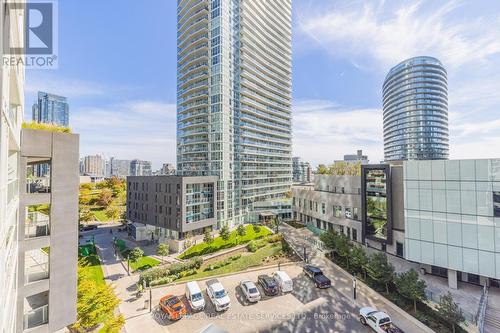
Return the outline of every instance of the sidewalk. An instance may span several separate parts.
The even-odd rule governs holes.
[[[288,226],[283,226],[282,229],[286,231],[287,235],[294,243],[300,247],[306,247],[307,256],[310,263],[320,268],[332,281],[332,287],[341,293],[359,307],[364,307],[369,306],[385,312],[392,318],[393,322],[405,332],[434,332],[408,314],[391,303],[381,296],[375,293],[361,282],[358,281],[357,288],[357,300],[353,299],[353,283],[351,275],[346,272],[334,264],[324,256],[324,253],[319,250],[312,247],[309,242],[305,241],[303,237],[317,237],[309,230],[305,228],[298,229]]]

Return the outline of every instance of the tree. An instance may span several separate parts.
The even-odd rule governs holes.
[[[79,262],[78,273],[77,302],[77,320],[73,327],[77,329],[91,330],[101,323],[103,318],[109,318],[105,324],[105,329],[108,329],[108,332],[119,332],[124,323],[123,317],[115,317],[114,312],[115,308],[119,305],[120,301],[116,296],[111,286],[104,283],[97,283],[94,279],[90,278],[83,267],[87,264],[83,260]]]
[[[81,208],[79,211],[79,221],[82,222],[89,222],[94,220],[95,218],[94,214],[88,209],[84,208]]]
[[[351,244],[349,240],[345,234],[341,233],[337,236],[335,246],[335,250],[339,256],[343,258],[346,261],[347,265],[347,269],[349,269],[349,260],[351,249]]]
[[[253,224],[252,227],[253,227],[253,231],[258,234],[258,232],[259,234],[261,229],[260,225],[256,224]]]
[[[465,322],[465,320],[462,309],[458,305],[458,304],[454,302],[451,293],[448,291],[447,295],[442,295],[438,304],[437,309],[438,313],[448,322],[452,325],[453,333],[455,333],[455,326],[461,323]]]
[[[369,262],[367,268],[367,272],[371,279],[377,282],[384,284],[386,289],[386,293],[389,293],[389,289],[388,287],[389,283],[393,280],[394,276],[394,266],[388,262],[387,257],[384,253],[376,253],[369,257]]]
[[[355,269],[359,271],[364,273],[365,279],[366,277],[366,269],[368,262],[368,257],[367,255],[361,246],[354,246],[351,250],[350,257],[351,255],[351,262]]]
[[[208,230],[209,229],[205,230],[203,241],[207,244],[209,244],[213,243],[214,239],[210,231]]]
[[[90,202],[91,198],[91,194],[90,190],[86,189],[81,189],[79,195],[79,204],[84,205],[88,205]]]
[[[244,226],[245,225],[240,224],[237,228],[237,232],[238,236],[242,236],[241,237],[246,235],[246,230]]]
[[[105,321],[104,326],[102,330],[103,333],[119,333],[125,323],[125,319],[123,315],[119,314],[118,316],[111,316]]]
[[[144,251],[140,248],[138,247],[136,247],[130,251],[129,254],[129,258],[132,262],[136,262],[144,255]]]
[[[156,253],[157,255],[162,257],[162,262],[164,262],[164,256],[168,256],[169,254],[169,245],[165,243],[162,243],[158,245]]]
[[[102,206],[106,206],[106,207],[112,202],[113,198],[113,194],[111,190],[107,188],[103,188],[100,193],[98,199],[98,204]]]
[[[115,220],[119,218],[120,216],[120,210],[118,207],[114,206],[109,206],[105,211],[105,215],[112,220]]]
[[[413,302],[414,306],[414,312],[417,313],[417,301],[422,301],[426,300],[426,296],[425,292],[426,288],[426,282],[418,278],[418,273],[414,269],[410,269],[409,271],[402,273],[397,276],[395,280],[395,284],[400,294]]]
[[[229,227],[227,226],[223,226],[220,231],[219,234],[222,239],[226,242],[230,239],[230,234]]]
[[[323,164],[319,164],[316,171],[317,174],[328,174],[329,172],[328,167],[327,167]]]

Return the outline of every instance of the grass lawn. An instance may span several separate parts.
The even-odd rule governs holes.
[[[211,276],[229,273],[241,271],[249,268],[258,266],[262,265],[262,261],[264,258],[278,254],[282,250],[281,241],[273,244],[269,244],[262,248],[251,254],[242,256],[238,259],[225,266],[209,271],[203,271],[204,267],[200,268],[196,274],[192,275],[176,280],[175,282],[194,280],[209,277]]]
[[[232,230],[230,238],[228,241],[224,241],[221,237],[216,237],[211,244],[201,243],[193,246],[179,256],[179,258],[184,259],[190,258],[196,256],[214,253],[220,250],[229,248],[233,247],[237,245],[246,243],[254,239],[263,237],[273,233],[268,229],[264,227],[260,227],[259,233],[256,233],[251,225],[245,226],[246,232],[245,236],[237,236],[236,230]],[[238,244],[236,244],[236,237],[238,241]]]
[[[97,220],[103,222],[108,221],[110,220],[108,216],[106,216],[105,211],[105,209],[101,207],[97,207],[99,208],[92,208],[90,209],[92,213],[93,213]]]
[[[104,276],[102,270],[98,256],[94,254],[92,254],[84,258],[84,263],[82,267],[83,267],[85,273],[88,277],[88,278],[93,280],[98,284],[105,284]]]
[[[136,262],[134,262],[130,260],[130,267],[132,271],[135,271],[140,270],[140,271],[148,269],[156,266],[162,262],[154,258],[147,256],[143,256]],[[131,249],[125,248],[121,253],[124,259],[126,260],[128,253]]]

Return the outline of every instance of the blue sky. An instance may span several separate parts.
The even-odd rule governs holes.
[[[294,154],[315,164],[328,163],[358,149],[363,149],[374,163],[383,159],[381,95],[381,86],[388,69],[406,58],[418,55],[438,56],[448,70],[451,153],[451,158],[500,157],[500,1],[493,0],[445,1],[368,1],[294,0],[293,44]],[[26,117],[28,117],[38,89],[67,96],[70,103],[70,125],[81,137],[81,155],[102,153],[109,157],[149,159],[158,168],[162,162],[175,162],[176,38],[176,1],[172,0],[88,0],[84,1],[59,1],[59,70],[28,70],[26,78]]]

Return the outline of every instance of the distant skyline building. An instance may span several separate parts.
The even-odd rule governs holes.
[[[133,176],[152,176],[152,165],[151,161],[145,161],[137,159],[135,159],[131,161],[130,168],[130,175]]]
[[[83,160],[83,164],[82,173],[83,175],[96,176],[104,177],[105,173],[105,161],[102,155],[97,154],[95,155],[89,155],[84,157]]]
[[[291,0],[269,1],[178,1],[177,14],[178,19],[177,46],[177,169],[180,176],[218,176],[217,225],[234,225],[256,219],[255,214],[250,214],[255,203],[262,201],[274,201],[285,198],[290,189],[292,181],[291,130],[292,81],[291,32]]]
[[[299,157],[293,157],[292,160],[292,167],[293,181],[296,182],[311,182],[312,180],[312,170],[311,166],[309,162],[305,162]]]
[[[160,174],[163,175],[175,175],[176,171],[175,165],[174,165],[170,163],[164,163],[162,166],[161,170],[160,168]]]
[[[69,105],[66,97],[56,95],[44,92],[38,92],[38,97],[37,102],[33,105],[32,110],[32,120],[36,122],[45,123],[51,123],[66,127],[70,126],[69,125]]]
[[[421,56],[405,60],[391,69],[385,79],[383,86],[383,116],[384,138],[384,155],[386,161],[403,160],[431,160],[448,159],[449,149],[447,73],[442,63],[436,58],[425,56]]]
[[[362,164],[368,164],[369,162],[368,156],[363,154],[362,150],[357,150],[356,154],[350,154],[344,155],[343,160],[336,160],[335,163],[340,162],[346,162],[348,163],[359,162]]]
[[[110,176],[113,177],[124,178],[130,175],[131,160],[127,160],[119,159],[112,157],[110,159]]]

